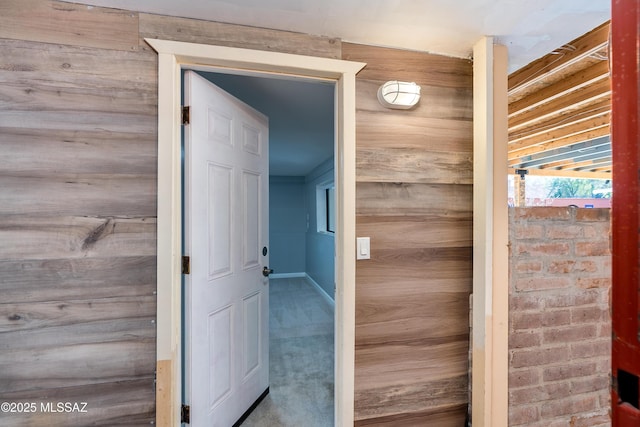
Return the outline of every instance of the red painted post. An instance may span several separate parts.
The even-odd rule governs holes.
[[[612,390],[612,427],[640,427],[640,382],[640,345],[638,337],[639,331],[639,266],[640,222],[639,211],[640,189],[640,145],[638,124],[640,119],[638,94],[640,82],[639,66],[640,30],[640,0],[612,0],[611,46],[612,116],[611,126],[613,151],[612,247],[612,318],[613,330],[612,353],[612,374],[614,378]]]

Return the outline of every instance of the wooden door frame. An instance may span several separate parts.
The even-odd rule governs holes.
[[[156,424],[160,426],[180,426],[181,391],[182,387],[181,358],[182,327],[181,312],[181,243],[182,239],[181,194],[181,72],[183,68],[206,70],[211,67],[235,70],[246,73],[273,73],[297,77],[335,81],[335,173],[337,208],[336,215],[336,247],[335,378],[335,426],[352,426],[354,418],[355,311],[355,75],[367,64],[326,58],[153,39],[145,39],[158,54],[158,160],[157,233],[157,325]]]
[[[474,46],[473,83],[474,172],[473,229],[473,296],[472,319],[472,423],[474,427],[508,427],[508,377],[509,365],[508,342],[509,304],[509,239],[508,235],[509,227],[507,199],[507,179],[508,107],[507,103],[508,59],[507,47],[495,43],[494,37],[483,37]]]

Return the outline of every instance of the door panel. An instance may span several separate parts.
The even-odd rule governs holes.
[[[209,278],[214,279],[231,273],[231,222],[232,168],[226,166],[209,163],[208,168],[208,212],[207,216],[208,220],[209,248],[208,254],[209,264]]]
[[[185,360],[186,374],[185,400],[190,406],[191,425],[228,427],[238,420],[268,387],[268,279],[262,275],[262,268],[268,266],[268,255],[262,255],[262,248],[268,246],[268,124],[266,117],[234,98],[194,72],[188,70],[185,74],[185,104],[190,106],[190,123],[185,128],[185,253],[191,257],[191,274],[185,276]]]
[[[260,294],[256,293],[244,299],[244,336],[245,350],[243,360],[243,380],[251,375],[255,369],[259,368],[260,364],[260,305]]]
[[[260,176],[256,174],[243,171],[242,177],[244,221],[243,226],[243,250],[243,268],[247,269],[257,266],[259,261],[259,250],[260,230],[259,217],[261,216],[260,207]]]
[[[209,350],[208,359],[211,363],[209,389],[209,403],[210,407],[215,407],[231,390],[232,354],[231,347],[232,343],[231,320],[231,307],[226,307],[208,316],[208,332]]]

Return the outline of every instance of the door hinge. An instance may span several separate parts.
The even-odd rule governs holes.
[[[182,110],[181,117],[182,125],[186,125],[190,123],[190,107],[188,106],[182,106]]]
[[[182,269],[181,267],[182,274],[190,274],[190,257],[188,256],[182,256]]]
[[[181,423],[190,423],[190,406],[188,405],[182,404],[181,409]]]

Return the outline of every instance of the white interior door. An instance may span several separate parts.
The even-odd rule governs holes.
[[[190,123],[185,128],[185,251],[191,260],[191,273],[185,277],[186,369],[186,400],[190,407],[191,425],[198,427],[211,426],[229,427],[234,424],[267,388],[269,383],[268,336],[268,312],[269,302],[268,279],[262,272],[268,265],[268,122],[266,117],[227,93],[191,70],[185,73],[185,105],[190,106]]]

